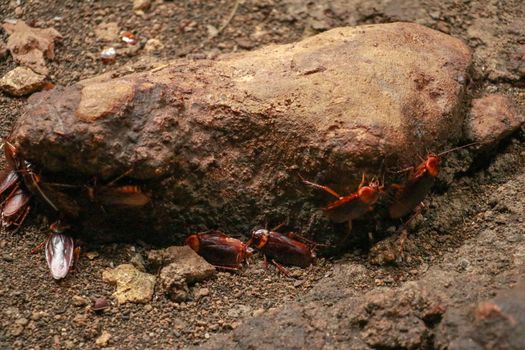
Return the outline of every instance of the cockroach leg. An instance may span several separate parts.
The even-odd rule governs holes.
[[[329,187],[311,182],[306,180],[301,176],[300,177],[301,179],[304,184],[311,186],[315,188],[320,189],[334,196],[339,199],[343,197],[342,196]]]
[[[242,271],[238,268],[226,266],[217,265],[213,265],[217,270],[230,272],[238,274],[242,273],[240,272]]]
[[[276,232],[284,226],[285,226],[285,223],[282,223],[280,224],[275,227],[271,229],[271,231],[275,231]]]
[[[21,214],[20,219],[17,218],[16,222],[11,223],[17,227],[11,232],[16,233],[21,228],[22,224],[25,220],[30,211],[31,207],[29,205],[23,210],[25,211]]]
[[[35,254],[41,250],[42,250],[46,243],[49,238],[46,238],[44,241],[39,244],[34,248],[31,250],[31,254]]]
[[[327,244],[319,243],[308,239],[294,232],[289,232],[287,235],[288,238],[296,240],[311,246],[312,250],[315,250],[316,247],[328,247],[331,245]]]
[[[290,274],[288,270],[283,266],[275,261],[275,259],[272,259],[271,261],[274,266],[282,273],[287,277],[290,277]]]

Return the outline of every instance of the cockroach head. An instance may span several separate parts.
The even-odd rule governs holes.
[[[196,252],[199,252],[200,246],[200,240],[197,234],[193,234],[193,235],[188,236],[186,240],[186,244],[192,249]]]
[[[252,231],[252,236],[251,241],[254,245],[256,249],[261,249],[267,244],[269,236],[269,231],[265,229],[260,229],[253,232]]]
[[[430,175],[434,177],[437,177],[439,173],[439,168],[440,158],[438,155],[430,154],[427,158],[425,162],[425,167]]]

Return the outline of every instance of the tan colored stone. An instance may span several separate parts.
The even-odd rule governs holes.
[[[127,302],[140,303],[147,303],[151,301],[153,295],[156,278],[155,276],[139,271],[131,264],[124,264],[116,267],[116,269],[104,271],[102,277],[103,281],[116,284],[117,288],[116,292],[112,294],[117,300],[120,305]]]
[[[493,94],[472,100],[472,107],[469,116],[466,121],[465,132],[467,137],[485,146],[495,146],[500,141],[514,132],[518,129],[525,123],[525,119],[524,115],[520,114],[514,104],[507,96],[496,94]]]
[[[111,114],[115,114],[124,108],[127,101],[130,101],[133,95],[133,89],[131,84],[124,82],[116,84],[112,82],[105,82],[86,86],[82,89],[80,102],[76,112],[77,117],[81,120],[91,122]]]
[[[148,10],[151,6],[151,0],[133,0],[133,10],[136,11],[144,11]]]
[[[100,336],[96,339],[96,345],[100,347],[104,347],[107,346],[111,337],[111,334],[107,331],[104,330]]]
[[[215,275],[216,271],[214,266],[210,264],[189,247],[187,246],[173,246],[159,250],[153,250],[148,252],[148,260],[155,265],[160,266],[169,265],[169,273],[166,272],[166,275],[178,275],[183,277],[187,283],[193,283],[207,279]],[[163,270],[167,268],[166,266]]]
[[[31,69],[24,67],[17,67],[0,79],[0,89],[13,96],[22,96],[27,95],[42,89],[45,85],[45,76],[35,73]]]
[[[45,75],[49,74],[46,66],[45,59],[54,59],[54,44],[55,40],[62,38],[61,34],[53,28],[42,29],[29,27],[25,22],[18,20],[16,24],[4,23],[3,27],[9,35],[7,46],[15,61],[20,64],[28,67],[36,72]]]

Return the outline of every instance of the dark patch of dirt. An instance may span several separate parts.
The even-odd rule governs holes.
[[[525,143],[521,131],[514,140],[498,149],[500,155],[483,154],[470,171],[459,155],[448,158],[446,168],[465,171],[462,177],[455,178],[446,170],[423,214],[411,230],[404,255],[395,266],[375,266],[368,263],[366,249],[350,247],[347,253],[333,261],[325,261],[310,270],[292,269],[296,278],[287,279],[276,273],[274,269],[264,270],[261,260],[257,259],[242,275],[224,274],[193,289],[208,288],[210,294],[197,301],[176,304],[157,294],[149,305],[115,305],[101,314],[93,314],[73,305],[73,295],[110,298],[113,288],[101,281],[101,270],[129,261],[136,252],[142,253],[151,247],[144,244],[121,244],[101,245],[86,241],[84,252],[97,251],[100,256],[91,261],[83,254],[76,272],[58,284],[50,278],[42,253],[31,254],[31,250],[46,238],[48,222],[34,210],[25,227],[16,234],[0,232],[0,349],[96,348],[95,340],[104,330],[112,334],[107,347],[123,349],[158,349],[204,343],[212,344],[217,333],[230,334],[248,319],[263,312],[271,315],[290,304],[289,317],[279,316],[285,326],[294,317],[306,319],[307,332],[312,327],[323,329],[328,321],[337,322],[338,318],[322,312],[306,313],[296,301],[331,307],[336,300],[365,294],[378,286],[396,287],[407,281],[442,277],[443,285],[453,285],[451,308],[492,297],[497,291],[512,286],[522,273],[519,267],[525,265],[523,243],[523,220],[513,207],[523,195],[523,169],[525,154]],[[144,50],[118,57],[115,65],[105,65],[98,60],[99,53],[106,44],[95,41],[94,28],[101,22],[118,22],[121,29],[139,34],[142,46],[149,37],[161,40],[166,47],[155,57],[160,59],[177,56],[214,57],[217,53],[251,49],[272,43],[286,43],[336,26],[386,22],[397,20],[415,21],[462,38],[474,49],[476,78],[472,94],[476,96],[486,92],[507,94],[523,112],[525,105],[524,75],[525,9],[520,1],[491,1],[486,6],[475,2],[460,3],[450,0],[439,2],[342,0],[327,2],[257,0],[241,4],[233,19],[217,38],[208,39],[208,24],[218,29],[229,15],[235,1],[154,1],[151,9],[143,17],[133,14],[131,0],[95,2],[61,1],[14,1],[1,0],[0,11],[4,18],[20,18],[37,27],[54,27],[65,37],[55,48],[56,59],[48,64],[52,82],[63,85],[120,67],[124,70],[133,62],[145,58]],[[26,99],[0,95],[0,134],[6,138]],[[17,66],[8,56],[0,62],[1,75]],[[260,330],[277,329],[271,317],[260,325]],[[348,341],[344,334],[333,343],[341,345]],[[445,279],[443,273],[456,270],[458,275]],[[480,23],[487,24],[483,32],[479,32]],[[0,39],[6,40],[6,33],[0,33]],[[351,312],[345,308],[335,308],[342,312]]]

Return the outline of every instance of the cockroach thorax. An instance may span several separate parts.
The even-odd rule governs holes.
[[[376,202],[378,200],[379,196],[379,188],[378,186],[374,184],[370,184],[369,186],[364,186],[359,189],[358,192],[359,197],[361,201],[367,204],[372,204]]]
[[[190,235],[186,240],[186,244],[192,249],[196,252],[199,252],[200,248],[200,240],[198,236],[199,235],[193,234],[195,235]]]
[[[269,235],[269,231],[265,229],[260,229],[252,233],[252,240],[255,245],[256,249],[261,249],[267,244]]]
[[[425,167],[430,175],[434,177],[438,176],[439,172],[439,169],[440,157],[435,155],[429,155],[426,160],[425,163]]]

